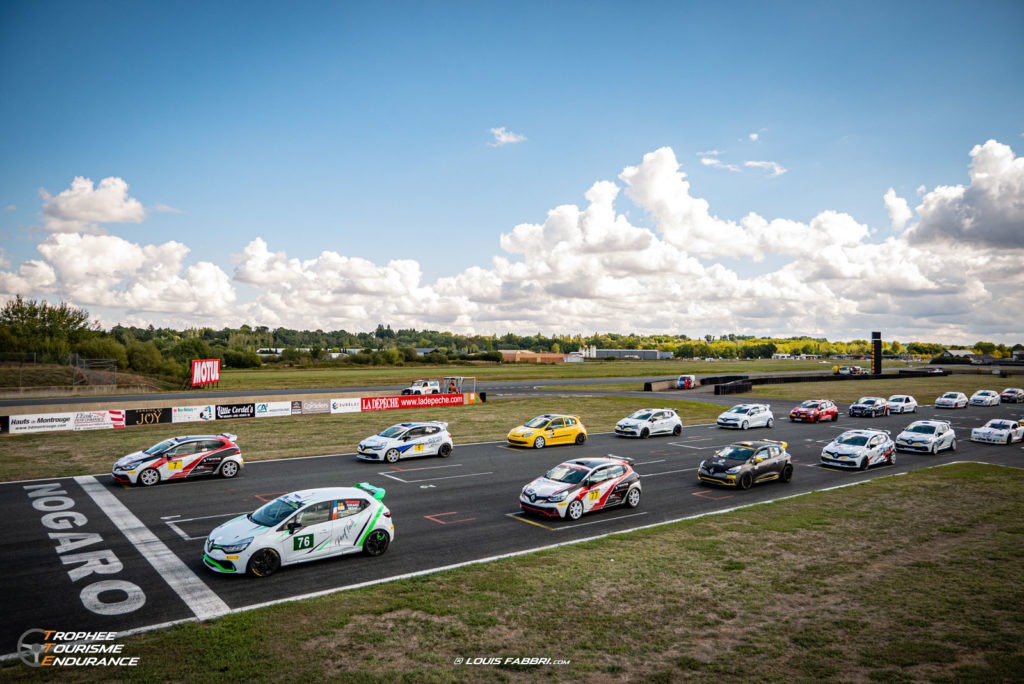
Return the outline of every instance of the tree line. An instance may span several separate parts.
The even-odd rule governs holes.
[[[65,303],[57,305],[16,296],[0,309],[0,361],[12,361],[67,364],[73,353],[85,359],[114,359],[119,369],[160,377],[177,378],[187,375],[192,358],[220,358],[226,368],[255,368],[267,363],[311,365],[446,363],[465,361],[501,361],[500,350],[565,353],[591,346],[601,349],[657,349],[681,358],[770,358],[775,354],[835,356],[840,355],[870,355],[872,346],[868,340],[836,341],[812,337],[770,338],[733,334],[692,339],[682,334],[646,335],[603,333],[567,335],[468,335],[436,330],[394,329],[381,323],[371,332],[304,330],[245,325],[217,330],[210,327],[176,330],[168,328],[121,326],[102,331],[85,310]],[[883,342],[883,353],[934,357],[949,347],[934,342]],[[1024,345],[1009,346],[982,341],[974,344],[973,351],[1004,359]],[[280,354],[259,354],[269,349],[281,350]]]

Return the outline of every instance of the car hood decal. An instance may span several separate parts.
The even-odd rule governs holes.
[[[581,485],[567,485],[566,483],[554,481],[543,477],[535,479],[525,488],[536,496],[545,498],[557,493],[576,487]]]
[[[222,545],[226,545],[252,536],[268,528],[255,523],[248,519],[247,515],[242,515],[231,520],[214,529],[209,535],[209,539],[215,544]]]
[[[134,462],[144,462],[154,460],[161,457],[147,454],[143,451],[136,451],[117,460],[114,467],[123,467]]]

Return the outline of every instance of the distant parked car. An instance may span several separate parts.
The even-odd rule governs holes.
[[[862,397],[850,406],[848,413],[850,417],[863,416],[868,416],[872,417],[881,416],[885,416],[889,414],[889,409],[887,401],[883,398],[879,397]]]
[[[1012,387],[1003,390],[1000,394],[1000,401],[1003,403],[1024,403],[1024,389]]]
[[[987,422],[985,426],[973,429],[971,435],[971,441],[995,444],[1009,444],[1024,441],[1024,423],[1005,419],[992,419]]]
[[[774,419],[769,404],[740,404],[732,407],[718,416],[717,425],[724,428],[736,428],[745,430],[751,427],[773,427]]]
[[[636,411],[629,416],[618,421],[614,430],[616,435],[627,437],[637,437],[644,439],[650,436],[659,434],[680,435],[682,431],[682,421],[675,410],[669,408],[655,409],[649,408]]]
[[[934,404],[935,408],[950,408],[954,409],[967,407],[969,401],[967,396],[961,392],[946,392],[935,400]]]
[[[999,404],[1001,399],[1000,394],[992,390],[983,389],[975,392],[971,397],[969,401],[971,406],[995,406]]]
[[[789,416],[790,422],[821,422],[827,420],[836,421],[838,418],[839,409],[833,401],[825,399],[817,399],[804,401],[790,412]]]
[[[947,449],[956,450],[956,435],[949,422],[944,420],[920,420],[910,424],[898,435],[895,442],[897,450],[930,453],[934,454],[939,451]]]
[[[906,413],[916,412],[918,404],[913,396],[907,395],[891,395],[887,401],[890,414],[897,413],[901,414]]]
[[[887,431],[873,430],[849,430],[840,435],[823,449],[821,455],[822,465],[852,468],[863,470],[880,463],[895,464],[895,444]]]
[[[690,389],[696,387],[697,384],[696,375],[680,375],[677,380],[677,389]]]

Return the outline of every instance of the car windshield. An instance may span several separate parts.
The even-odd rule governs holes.
[[[751,407],[741,406],[737,406],[732,408],[729,412],[734,413],[741,414],[745,414],[749,413]]]
[[[923,425],[913,425],[909,427],[907,431],[916,433],[927,434],[933,434],[935,431],[935,426],[922,424]]]
[[[632,419],[642,420],[646,420],[650,418],[652,414],[652,412],[648,410],[638,410],[628,417]]]
[[[730,460],[747,461],[754,452],[752,448],[744,446],[731,445],[724,448],[718,452],[718,455]]]
[[[845,434],[836,439],[837,443],[847,445],[858,446],[862,446],[866,444],[868,440],[868,436],[861,434]]]
[[[159,443],[145,450],[144,453],[151,455],[157,455],[169,449],[177,444],[177,440],[171,439]]]
[[[383,437],[390,438],[398,438],[409,428],[399,425],[395,425],[397,426],[392,426],[384,430],[378,434]]]
[[[991,396],[995,394],[995,392],[994,391],[982,390],[983,391],[979,391],[975,394],[978,396]]]
[[[541,428],[546,426],[550,422],[551,418],[547,416],[540,416],[531,420],[525,424],[526,427],[535,428]]]
[[[290,499],[285,496],[274,500],[266,504],[247,516],[254,523],[264,526],[269,527],[279,524],[294,512],[300,508],[301,502],[294,499]]]
[[[568,484],[575,484],[581,482],[588,472],[587,469],[567,464],[561,464],[548,471],[545,475],[547,479]]]
[[[873,404],[875,400],[874,398],[867,397],[863,397],[857,401],[858,404]]]
[[[801,407],[806,408],[817,408],[819,407],[819,403],[815,401],[806,401],[801,404]]]
[[[943,398],[952,399],[956,399],[958,395],[956,394],[958,393],[954,393],[950,392],[952,393],[947,393],[943,395]]]
[[[990,428],[1004,430],[1008,430],[1012,428],[1013,424],[1007,421],[1001,420],[991,420],[986,426]]]

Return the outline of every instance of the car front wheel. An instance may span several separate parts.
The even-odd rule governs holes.
[[[389,449],[385,454],[385,460],[389,463],[395,463],[400,459],[400,455],[397,449]]]
[[[248,563],[247,568],[247,573],[255,577],[265,577],[274,573],[280,566],[280,556],[274,549],[261,549],[253,554]]]
[[[537,437],[535,440],[533,445],[535,449],[541,449],[545,446],[546,442],[543,437]]]
[[[147,468],[141,472],[138,478],[138,482],[145,486],[151,486],[157,484],[160,480],[160,475],[158,471],[152,468]]]
[[[630,489],[626,496],[626,505],[630,508],[636,508],[639,504],[641,496],[641,490],[638,488]]]
[[[741,475],[738,481],[738,485],[739,489],[743,490],[747,490],[752,486],[753,482],[752,475],[748,472]]]
[[[646,439],[650,436],[650,432],[647,428],[643,428],[641,431],[640,436],[641,439]]]
[[[236,461],[225,461],[220,468],[220,475],[225,478],[230,479],[237,475],[239,471],[239,467]]]
[[[575,521],[580,519],[584,511],[583,505],[580,500],[574,500],[569,505],[567,509],[566,516],[571,520]]]
[[[741,425],[741,429],[743,430],[747,430],[749,426],[749,424],[747,421],[743,421]]]

